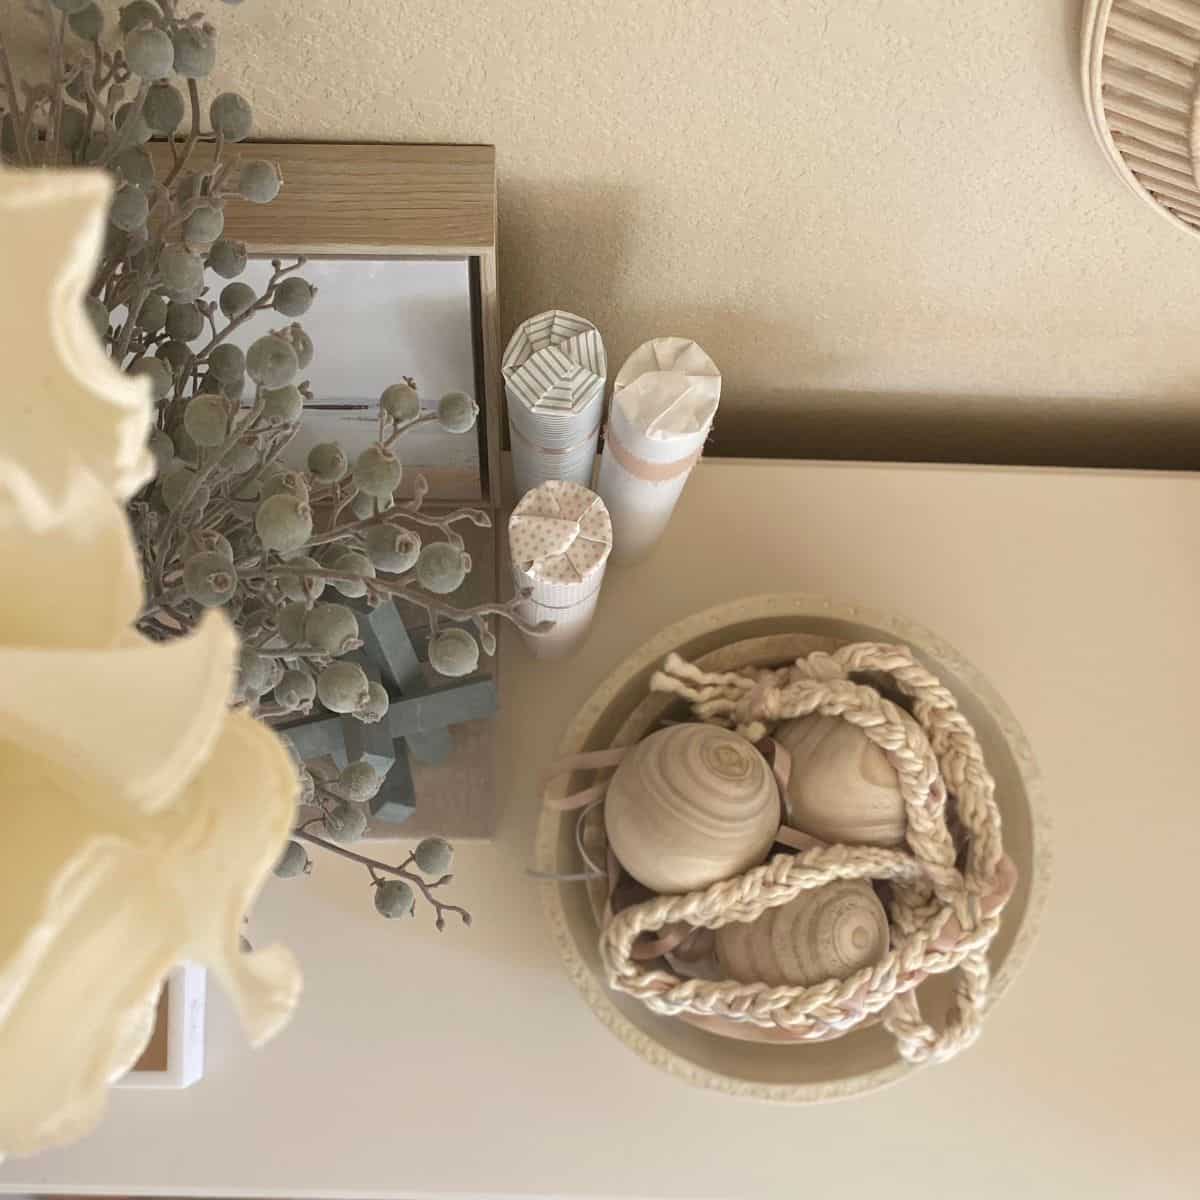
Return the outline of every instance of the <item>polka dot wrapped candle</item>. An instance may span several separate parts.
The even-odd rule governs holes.
[[[548,480],[524,495],[509,520],[509,544],[515,588],[529,593],[520,614],[532,622],[553,621],[556,625],[548,633],[524,636],[537,657],[559,657],[571,653],[584,638],[596,606],[613,539],[611,520],[602,499],[584,486],[564,480]]]

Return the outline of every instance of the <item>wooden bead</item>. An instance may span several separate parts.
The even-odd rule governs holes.
[[[709,725],[690,723],[659,730],[636,745],[619,765],[608,787],[604,806],[606,831],[610,847],[629,875],[657,893],[680,893],[702,888],[764,861],[780,824],[781,806],[777,784],[765,759],[748,741],[733,732]]]
[[[889,927],[884,909],[870,885],[861,880],[842,880],[804,892],[790,903],[766,911],[754,922],[733,922],[716,931],[716,956],[727,977],[742,982],[761,982],[773,986],[788,985],[811,986],[832,978],[843,979],[880,959],[889,947]]]
[[[907,820],[897,774],[886,755],[860,729],[839,717],[815,714],[780,724],[773,738],[791,754],[791,768],[786,797],[787,824],[826,842],[894,846],[904,842]]]

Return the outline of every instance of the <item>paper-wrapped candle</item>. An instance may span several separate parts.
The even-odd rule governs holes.
[[[657,338],[640,346],[626,361],[616,379],[597,487],[610,512],[614,530],[614,559],[632,561],[647,553],[663,533],[695,462],[699,460],[720,400],[721,376],[712,359],[694,342],[680,338]]]
[[[584,485],[590,485],[603,409],[608,364],[600,333],[590,321],[561,310],[551,310],[524,321],[512,335],[501,362],[507,398],[515,488],[519,497],[548,479],[564,479]]]
[[[514,583],[518,591],[529,590],[531,594],[521,607],[521,615],[533,622],[555,621],[555,628],[542,635],[526,635],[526,642],[537,657],[560,657],[573,651],[586,635],[597,601],[613,538],[610,516],[602,500],[587,488],[569,481],[548,480],[526,494],[517,505],[509,521],[509,541]]]

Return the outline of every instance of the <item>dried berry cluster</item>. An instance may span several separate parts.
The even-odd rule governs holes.
[[[308,874],[312,867],[306,845],[314,845],[363,865],[369,873],[377,913],[387,918],[414,915],[417,895],[429,903],[434,910],[436,929],[444,930],[446,913],[456,913],[467,926],[471,922],[470,914],[460,906],[443,902],[436,891],[454,878],[448,873],[454,856],[451,844],[441,837],[424,838],[404,861],[392,867],[349,848],[362,836],[366,826],[365,806],[378,791],[383,780],[369,763],[356,760],[339,771],[326,769],[319,763],[300,772],[305,790],[303,803],[320,809],[320,815],[298,825],[275,868],[276,876],[290,878]]]
[[[203,106],[200,87],[216,64],[217,34],[201,13],[179,14],[174,0],[134,0],[121,8],[114,28],[91,0],[38,0],[48,35],[48,77],[20,83],[0,37],[0,156],[9,164],[28,166],[92,165],[111,171],[116,183],[102,261],[87,301],[88,312],[110,355],[125,371],[148,378],[158,409],[151,442],[159,477],[132,502],[130,513],[144,567],[147,600],[138,628],[156,640],[186,632],[207,608],[222,607],[242,633],[243,651],[236,700],[267,719],[307,711],[315,703],[370,723],[384,718],[389,698],[356,664],[339,657],[360,645],[356,615],[331,594],[374,602],[398,596],[427,610],[431,622],[430,664],[443,675],[468,675],[495,645],[490,616],[518,620],[512,604],[457,608],[444,598],[460,588],[472,565],[456,525],[490,526],[486,512],[467,508],[436,516],[425,509],[426,481],[417,476],[409,500],[396,499],[403,472],[395,444],[406,431],[431,420],[455,435],[472,430],[478,411],[470,396],[452,392],[426,410],[411,378],[388,387],[380,397],[377,440],[352,462],[335,442],[315,446],[301,471],[281,461],[313,396],[303,375],[316,350],[298,319],[313,305],[317,290],[299,274],[305,260],[273,260],[270,280],[261,292],[240,279],[248,260],[246,245],[223,235],[228,201],[268,204],[283,186],[279,168],[240,145],[254,129],[251,103],[235,92],[221,92]],[[345,812],[322,803],[325,831],[342,844],[363,824],[360,800],[337,796]],[[230,335],[263,313],[282,321],[242,350]],[[404,879],[377,887],[377,907],[393,916],[405,906]]]

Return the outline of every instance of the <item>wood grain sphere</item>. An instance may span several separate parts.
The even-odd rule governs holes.
[[[704,724],[681,724],[655,732],[636,745],[618,767],[608,787],[604,806],[606,835],[614,853],[629,875],[657,893],[679,893],[699,889],[737,874],[764,861],[780,824],[781,806],[777,783],[764,757],[744,738],[727,730]]]
[[[780,724],[773,737],[791,755],[791,769],[785,802],[788,824],[825,842],[895,846],[904,842],[907,820],[898,775],[885,754],[860,729],[839,717],[815,714]]]
[[[811,986],[832,978],[844,979],[881,958],[889,948],[889,927],[884,909],[870,885],[861,880],[842,880],[803,892],[789,903],[766,911],[753,922],[733,922],[716,931],[716,956],[727,977],[743,982],[761,982],[773,986],[788,985]]]

